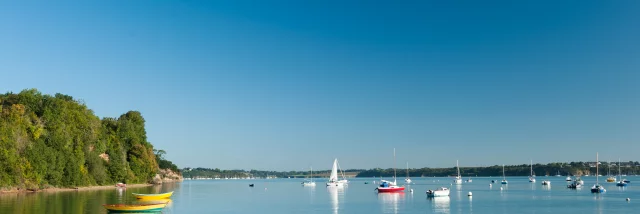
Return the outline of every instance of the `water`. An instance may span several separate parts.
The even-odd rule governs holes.
[[[601,180],[608,192],[602,194],[592,194],[589,190],[595,181],[595,177],[583,177],[586,186],[578,190],[567,189],[564,177],[537,177],[538,183],[529,183],[527,177],[508,177],[509,185],[494,184],[490,189],[489,184],[492,179],[499,181],[500,177],[492,178],[473,178],[473,182],[459,185],[450,185],[452,178],[413,178],[414,184],[407,187],[415,192],[377,194],[373,189],[377,186],[371,183],[376,179],[353,179],[347,188],[325,187],[324,180],[317,180],[317,187],[304,187],[300,185],[301,179],[242,180],[196,180],[150,187],[130,188],[121,192],[115,189],[90,191],[42,193],[0,194],[0,213],[107,213],[102,204],[136,202],[131,193],[156,193],[170,191],[175,191],[170,204],[162,213],[359,213],[473,213],[477,214],[496,213],[633,213],[640,209],[640,186],[635,186],[636,182],[640,185],[640,177],[628,177],[633,181],[628,187],[622,188],[616,187],[614,183],[606,183],[603,176]],[[440,186],[451,187],[451,197],[427,199],[425,191],[429,189],[435,189]],[[540,184],[544,179],[551,180],[551,187],[545,187]],[[473,192],[473,197],[468,197],[467,192]],[[249,187],[249,183],[254,183],[255,187]],[[624,200],[631,197],[630,203]]]

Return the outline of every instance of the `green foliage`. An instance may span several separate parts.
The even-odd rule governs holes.
[[[155,157],[156,155],[156,160],[158,164],[160,169],[169,169],[174,172],[178,174],[182,174],[181,173],[177,166],[170,161],[165,159],[164,156],[166,153],[166,151],[162,150],[155,150],[154,148]]]
[[[129,111],[117,119],[111,118],[100,119],[82,103],[74,100],[73,97],[64,94],[44,95],[35,89],[28,89],[16,94],[12,93],[0,94],[0,187],[39,188],[50,186],[66,187],[109,184],[115,182],[149,182],[158,170],[158,160],[153,151],[153,146],[146,140],[145,121],[139,111]]]

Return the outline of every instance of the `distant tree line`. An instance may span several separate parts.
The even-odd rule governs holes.
[[[98,118],[83,102],[74,100],[71,96],[62,94],[44,95],[35,89],[28,89],[16,94],[10,92],[0,95],[0,188],[24,188],[69,187],[112,184],[116,182],[141,183],[150,181],[159,169],[159,161],[165,167],[177,169],[173,164],[154,154],[153,146],[146,140],[145,121],[140,112],[130,111],[117,118]]]
[[[287,178],[289,177],[296,178],[310,177],[310,171],[272,171],[250,170],[221,170],[217,168],[213,169],[207,168],[185,168],[181,170],[183,177],[188,178],[222,178],[220,179],[229,178],[264,178],[268,177]],[[313,171],[313,176],[317,178],[320,177],[326,177],[330,174],[330,170],[323,170],[319,171]],[[361,171],[361,169],[352,169],[348,170],[345,170],[344,173],[354,175]]]
[[[568,163],[533,164],[533,170],[535,175],[540,176],[548,175],[553,176],[559,174],[565,176],[570,175],[574,176],[591,175],[595,175],[596,171],[595,162],[572,162]],[[411,177],[434,177],[453,176],[457,175],[456,166],[448,168],[429,168],[409,169],[409,173]],[[487,176],[502,176],[502,166],[499,165],[484,167],[460,167],[461,175],[464,177]],[[520,165],[509,165],[504,167],[506,176],[526,176],[530,175],[530,168],[529,164],[524,164]],[[374,168],[376,169],[365,170],[358,173],[357,177],[389,177],[394,175],[394,169],[388,169]],[[640,162],[621,162],[621,174],[635,174],[640,171]],[[599,174],[603,175],[607,175],[610,169],[612,175],[618,175],[617,162],[600,162],[600,169]],[[397,173],[398,177],[402,177],[406,176],[406,169],[397,169]]]

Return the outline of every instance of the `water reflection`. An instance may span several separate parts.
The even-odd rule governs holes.
[[[450,213],[450,198],[448,197],[428,197],[428,201],[429,200],[433,202],[433,209],[435,213]]]
[[[377,193],[378,199],[381,203],[382,207],[382,212],[385,213],[398,213],[399,207],[399,203],[404,200],[405,193],[403,192],[398,192],[396,193]]]
[[[340,199],[343,199],[344,197],[345,187],[329,186],[328,185],[327,190],[329,193],[331,203],[332,207],[332,213],[336,214],[339,213],[339,209]]]
[[[0,213],[20,213],[24,214],[37,213],[67,214],[70,213],[106,213],[106,209],[102,208],[102,204],[120,204],[125,203],[129,204],[140,203],[145,203],[136,200],[131,194],[132,192],[146,194],[153,193],[173,191],[178,189],[180,184],[172,183],[151,187],[132,187],[124,189],[101,189],[93,190],[71,191],[49,192],[0,194]],[[163,212],[171,212],[170,207],[163,209]]]

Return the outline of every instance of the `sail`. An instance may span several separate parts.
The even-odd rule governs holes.
[[[336,182],[338,180],[337,163],[337,159],[335,159],[333,165],[333,166],[329,180],[329,182]]]

